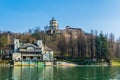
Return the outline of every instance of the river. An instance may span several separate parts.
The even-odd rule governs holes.
[[[21,67],[15,66],[17,67],[0,67],[0,80],[120,80],[120,66],[118,67],[113,66],[115,67],[105,66],[85,66],[69,67],[52,66],[40,67],[29,66],[27,67]]]

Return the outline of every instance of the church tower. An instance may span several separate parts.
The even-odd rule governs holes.
[[[58,23],[57,22],[54,18],[54,16],[50,21],[49,26],[50,34],[57,34],[58,27]]]

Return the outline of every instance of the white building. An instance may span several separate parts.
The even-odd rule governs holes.
[[[14,52],[12,58],[14,61],[52,61],[53,59],[53,53],[52,49],[48,48],[47,46],[43,46],[42,41],[43,40],[39,40],[38,39],[37,44],[26,43],[20,44],[19,39],[15,39],[14,42]]]

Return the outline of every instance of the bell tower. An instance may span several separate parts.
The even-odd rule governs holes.
[[[54,18],[54,16],[50,21],[49,26],[50,34],[57,34],[58,27],[58,23],[57,22]]]

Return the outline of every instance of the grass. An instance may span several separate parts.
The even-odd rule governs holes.
[[[120,60],[112,60],[112,66],[120,66]]]

